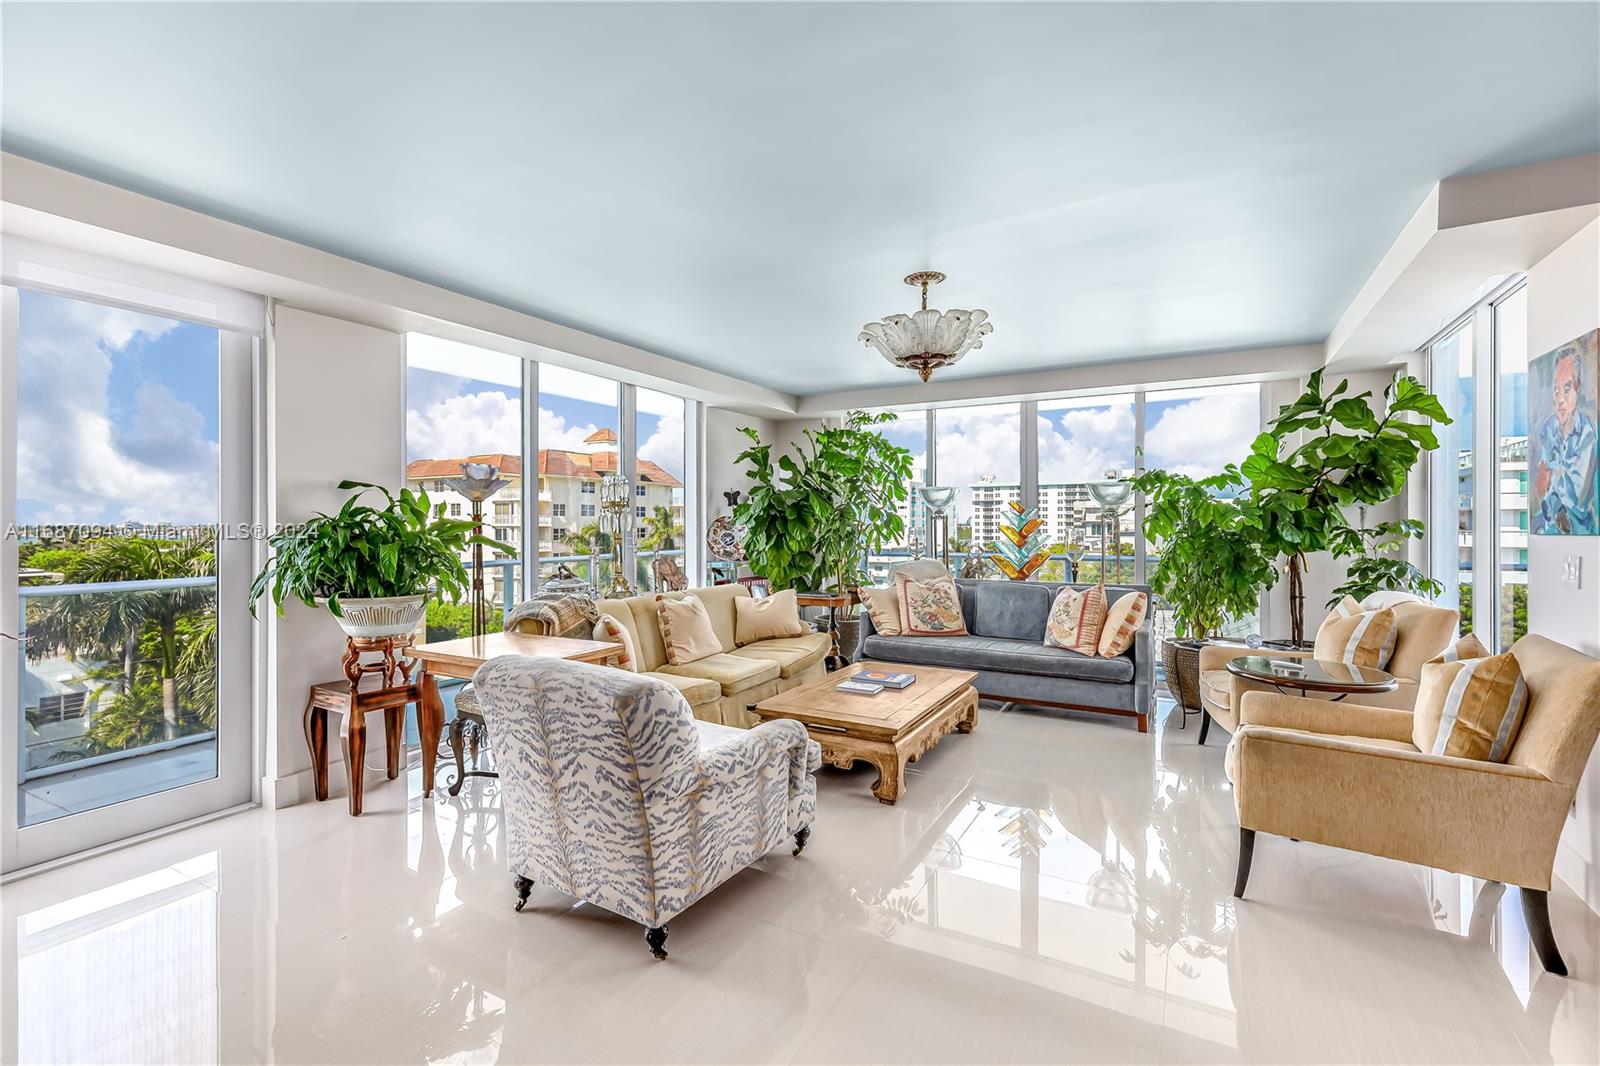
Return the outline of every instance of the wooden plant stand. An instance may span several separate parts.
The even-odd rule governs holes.
[[[340,715],[339,736],[349,784],[348,802],[351,816],[362,814],[367,713],[383,711],[387,778],[393,780],[400,775],[405,705],[422,701],[422,687],[411,679],[412,662],[402,654],[410,648],[410,636],[387,638],[348,638],[343,661],[345,679],[311,685],[303,721],[312,766],[316,800],[326,800],[329,791],[328,712]],[[363,653],[377,653],[376,661],[363,661]]]

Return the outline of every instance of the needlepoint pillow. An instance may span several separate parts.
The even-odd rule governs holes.
[[[709,614],[699,598],[691,594],[680,597],[657,596],[656,603],[659,623],[668,663],[672,665],[683,665],[720,653],[722,648],[712,626]]]
[[[910,578],[903,573],[897,573],[895,579],[902,634],[918,636],[948,636],[965,635],[967,631],[960,605],[959,593],[953,578],[946,575],[921,581]]]
[[[1527,702],[1527,690],[1515,657],[1508,652],[1501,655],[1423,665],[1413,719],[1413,744],[1426,753],[1501,763],[1505,762],[1522,724]]]
[[[802,636],[811,630],[800,620],[796,592],[792,589],[787,589],[760,599],[742,596],[734,598],[735,616],[735,644],[740,647],[756,642],[770,639]]]
[[[593,640],[622,644],[622,652],[615,657],[611,664],[617,668],[632,672],[637,672],[637,657],[632,636],[623,624],[609,615],[601,614],[594,625]]]
[[[1438,655],[1427,661],[1431,663],[1443,663],[1487,657],[1491,654],[1474,633],[1470,632],[1457,640]]]
[[[1104,586],[1096,585],[1086,589],[1062,588],[1053,601],[1046,625],[1044,644],[1089,655],[1097,655],[1107,608]]]
[[[887,636],[900,635],[901,631],[897,596],[894,588],[863,588],[859,590],[862,603],[870,618],[874,629],[879,634]]]
[[[1347,597],[1323,622],[1317,633],[1314,645],[1314,658],[1383,670],[1393,654],[1397,635],[1394,611],[1388,608],[1363,612],[1352,598]]]
[[[1148,596],[1143,592],[1130,592],[1122,596],[1108,608],[1105,623],[1099,640],[1098,655],[1109,658],[1123,655],[1131,648],[1148,609]]]

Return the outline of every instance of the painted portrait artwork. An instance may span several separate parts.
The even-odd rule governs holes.
[[[1600,330],[1593,330],[1530,361],[1528,374],[1529,480],[1530,533],[1546,535],[1592,535],[1600,533],[1600,498],[1597,494],[1597,467],[1600,463],[1600,436],[1596,436],[1600,407],[1597,403],[1597,379],[1600,375]]]

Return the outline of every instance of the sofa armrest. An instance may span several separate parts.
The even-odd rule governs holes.
[[[1317,699],[1265,691],[1248,691],[1241,696],[1240,724],[1244,726],[1254,725],[1307,731],[1313,733],[1366,737],[1410,743],[1412,739],[1413,715],[1405,711]]]
[[[1150,715],[1154,709],[1154,695],[1155,657],[1152,612],[1148,612],[1140,627],[1136,632],[1133,646],[1134,676],[1134,708],[1139,714]]]
[[[868,637],[876,633],[871,616],[864,603],[857,610],[858,626],[857,642],[851,657],[851,662],[861,662],[865,656],[865,645]]]
[[[1431,755],[1347,738],[1310,735],[1276,727],[1245,724],[1238,730],[1228,752],[1240,828],[1287,836],[1537,889],[1547,889],[1564,815],[1573,791],[1526,767]]]
[[[706,780],[724,780],[743,775],[753,763],[760,763],[775,752],[787,752],[792,766],[798,766],[802,773],[820,770],[820,747],[813,761],[809,747],[818,747],[810,739],[802,723],[786,719],[775,719],[760,723],[725,742],[700,753],[699,764],[701,777]]]

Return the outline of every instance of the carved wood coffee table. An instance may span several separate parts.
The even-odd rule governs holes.
[[[871,762],[880,773],[871,790],[881,803],[893,805],[904,791],[904,769],[953,730],[969,734],[977,724],[978,694],[972,684],[976,673],[932,667],[877,663],[857,663],[755,705],[752,710],[762,721],[783,718],[799,721],[821,746],[824,762],[846,769],[858,761]],[[918,680],[904,690],[886,689],[876,695],[861,695],[838,691],[836,685],[866,669],[913,673]]]

